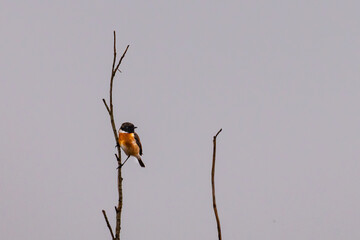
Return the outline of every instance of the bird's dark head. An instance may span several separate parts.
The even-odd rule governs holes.
[[[131,123],[129,122],[125,122],[121,125],[120,130],[121,131],[123,131],[129,133],[134,133],[135,128],[138,128],[136,127]]]

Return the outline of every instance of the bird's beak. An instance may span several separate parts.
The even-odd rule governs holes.
[[[135,129],[138,127],[134,126],[134,130]]]

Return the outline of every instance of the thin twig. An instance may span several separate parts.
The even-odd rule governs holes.
[[[216,138],[218,135],[222,130],[221,128],[214,137]],[[215,140],[216,140],[216,139],[215,138]]]
[[[107,110],[109,114],[111,114],[110,110],[107,104],[105,99],[103,99],[103,103],[104,103]]]
[[[105,210],[102,210],[104,217],[108,227],[113,240],[115,239],[112,229],[112,228],[108,220]]]
[[[212,192],[213,208],[217,224],[218,235],[218,239],[221,240],[222,238],[221,233],[221,229],[220,220],[218,214],[216,203],[215,192],[215,179],[214,181],[215,175],[215,166],[216,148],[216,139],[218,135],[222,130],[221,128],[213,138],[213,154],[212,167],[211,176]]]
[[[112,73],[111,78],[113,78],[114,74],[114,70],[113,72],[115,65],[117,52],[116,51],[116,33],[114,30],[113,34],[114,38],[114,44],[113,48],[114,54],[112,68]]]
[[[129,47],[129,45],[127,45],[127,47],[120,59],[115,69],[115,71],[117,71],[123,59],[124,58],[127,51]]]

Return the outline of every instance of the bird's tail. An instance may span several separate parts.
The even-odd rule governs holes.
[[[145,167],[145,166],[140,156],[136,156],[136,158],[137,158],[139,163],[141,167]]]

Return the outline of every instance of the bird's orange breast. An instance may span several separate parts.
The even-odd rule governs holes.
[[[119,135],[118,141],[121,147],[127,155],[138,155],[139,153],[139,147],[136,142],[134,135],[134,133],[124,133],[120,132]]]

